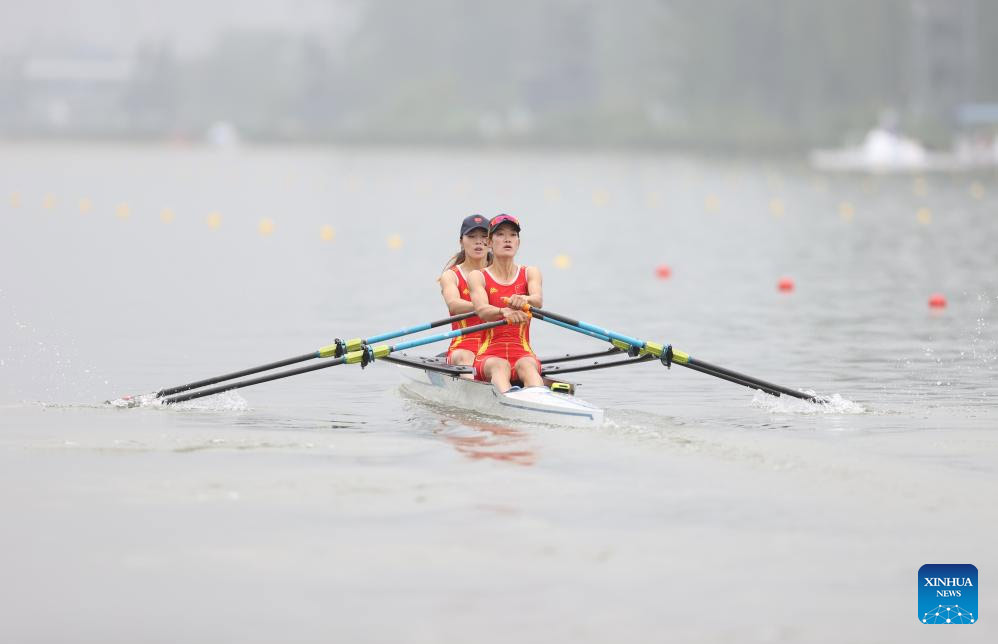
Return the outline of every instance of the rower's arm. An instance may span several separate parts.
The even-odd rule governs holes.
[[[531,306],[538,308],[543,308],[542,277],[540,270],[536,267],[530,266],[526,268],[526,273],[528,284],[528,301]]]
[[[504,310],[489,304],[484,278],[480,271],[475,270],[468,276],[468,280],[471,300],[475,313],[484,321],[495,321],[505,318]]]
[[[441,292],[449,311],[450,315],[457,315],[473,311],[474,307],[472,303],[461,298],[459,290],[457,277],[453,271],[447,270],[440,277]]]

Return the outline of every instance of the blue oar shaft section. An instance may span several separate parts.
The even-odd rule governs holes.
[[[559,320],[549,317],[538,315],[539,318],[549,323],[593,337],[600,340],[608,342],[610,341],[610,337],[605,334],[568,324]]]
[[[506,320],[499,320],[469,327],[453,330],[448,332],[395,344],[390,347],[392,352],[408,349],[433,343],[451,339],[456,337],[473,333],[507,324]]]
[[[599,334],[592,337],[598,337],[602,336],[609,340],[616,340],[641,350],[646,348],[648,343],[642,340],[621,334],[584,322],[570,318],[534,307],[531,307],[531,312],[536,315],[548,321],[570,329],[578,331],[580,330],[589,332],[588,335]]]
[[[467,313],[458,315],[428,323],[414,326],[374,336],[363,340],[363,344],[372,344],[402,336],[423,331],[455,322],[457,322],[471,317],[476,314],[472,311]]]

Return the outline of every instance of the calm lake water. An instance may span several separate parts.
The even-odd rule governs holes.
[[[916,621],[916,572],[923,563],[974,563],[985,577],[998,568],[998,511],[998,178],[994,174],[881,177],[818,175],[800,164],[753,160],[706,160],[654,154],[473,150],[274,148],[231,150],[130,146],[8,144],[0,148],[0,495],[5,521],[0,536],[0,620],[11,641],[191,642],[336,641],[937,641],[940,634]],[[773,398],[687,370],[651,364],[572,376],[582,397],[607,409],[608,426],[590,431],[516,424],[425,404],[406,395],[396,366],[338,367],[172,408],[110,409],[103,401],[307,352],[338,338],[367,336],[445,316],[435,277],[457,246],[459,221],[470,212],[516,214],[523,224],[521,258],[544,271],[545,308],[635,336],[666,343],[715,364],[834,397],[827,407]],[[541,356],[602,348],[595,340],[534,321],[532,342]],[[995,639],[996,594],[981,591],[981,623],[963,631],[969,642]],[[934,292],[946,296],[946,308],[929,309]],[[793,279],[793,292],[778,291],[781,278]]]

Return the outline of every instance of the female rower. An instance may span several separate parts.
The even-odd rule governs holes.
[[[484,268],[491,263],[491,253],[488,248],[488,221],[481,215],[475,214],[467,217],[462,222],[459,240],[461,248],[449,261],[444,271],[438,280],[441,286],[442,295],[447,305],[450,315],[456,315],[473,311],[467,277],[470,273]],[[472,366],[482,338],[482,331],[457,337],[452,340],[447,353],[447,359],[450,364]],[[481,324],[482,320],[475,315],[460,321],[452,323],[452,328],[457,329]],[[467,373],[468,378],[474,377]]]
[[[470,274],[469,282],[474,310],[482,320],[493,321],[505,318],[510,324],[486,330],[475,358],[476,378],[491,382],[501,394],[511,389],[511,377],[517,377],[524,387],[543,386],[540,363],[529,345],[529,331],[530,317],[522,310],[525,305],[542,307],[542,277],[538,268],[516,265],[514,259],[520,244],[520,225],[516,218],[502,213],[489,222],[489,242],[493,255],[493,264]]]

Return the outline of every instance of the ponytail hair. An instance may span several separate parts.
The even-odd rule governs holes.
[[[443,270],[447,270],[458,264],[462,264],[466,258],[466,254],[463,248],[462,248],[449,259],[445,265]]]

